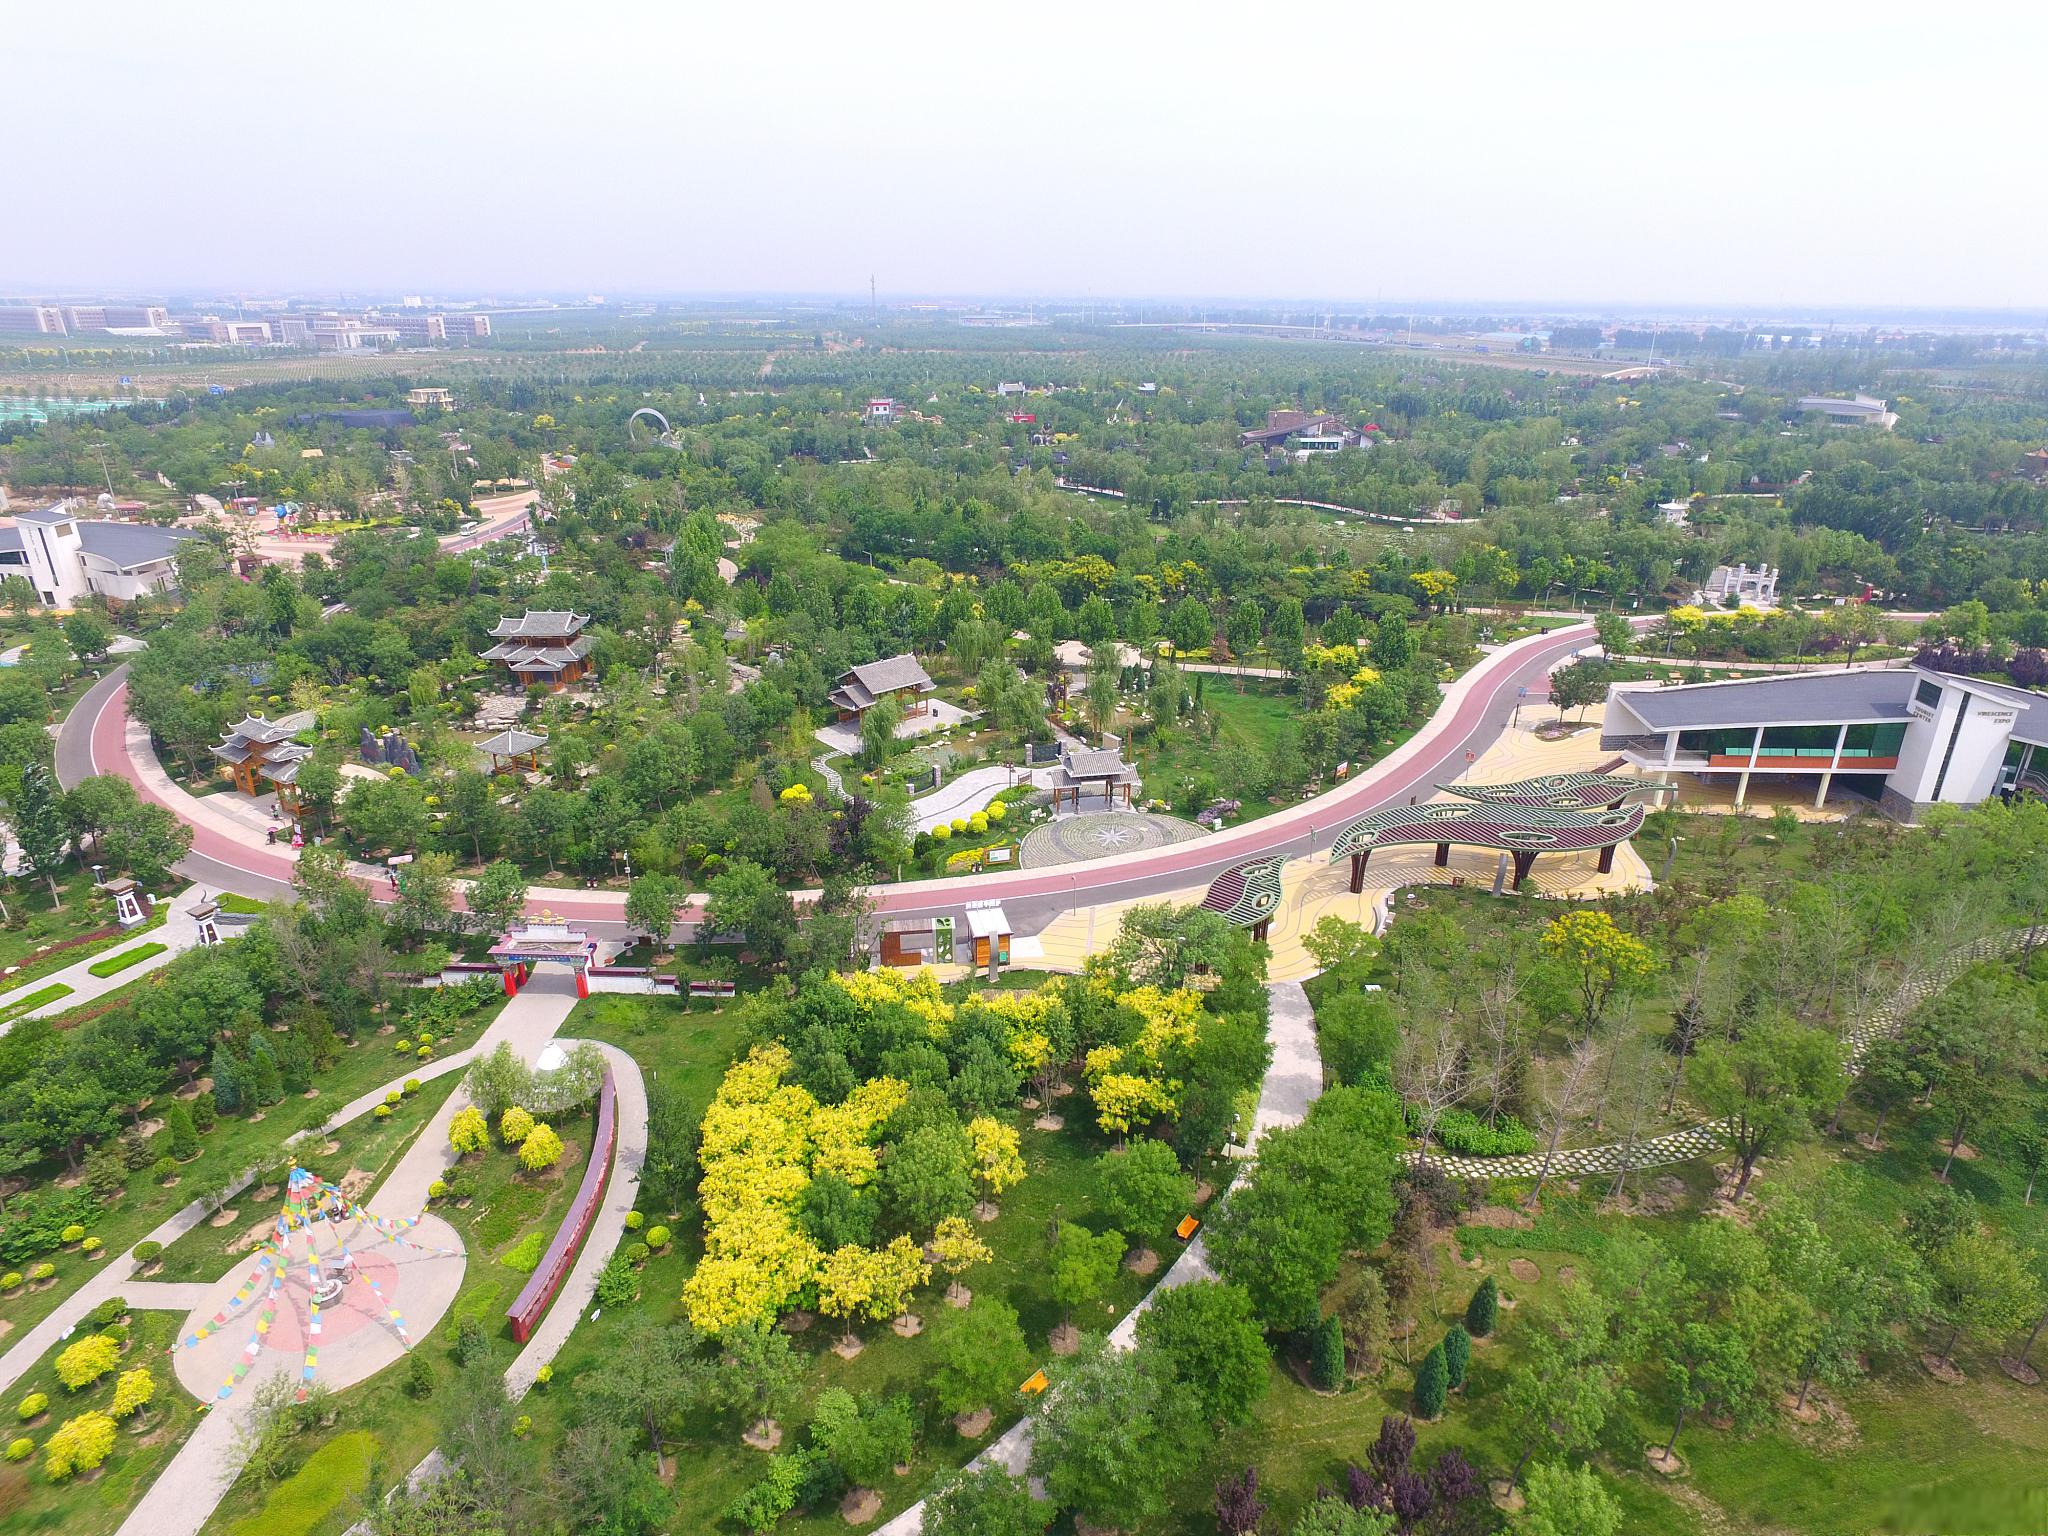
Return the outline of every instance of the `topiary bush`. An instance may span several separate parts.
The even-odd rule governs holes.
[[[1442,1344],[1445,1357],[1448,1390],[1460,1390],[1467,1377],[1472,1350],[1471,1337],[1462,1324],[1453,1324],[1446,1334]]]
[[[658,1253],[668,1247],[672,1236],[669,1228],[664,1225],[657,1225],[647,1230],[645,1240],[648,1247]]]
[[[561,1138],[549,1125],[537,1123],[519,1146],[519,1162],[530,1172],[539,1172],[556,1164],[562,1157],[565,1149]]]
[[[24,1276],[19,1271],[9,1271],[0,1276],[0,1293],[11,1293],[19,1289],[24,1282]]]
[[[18,1437],[8,1444],[5,1454],[8,1462],[21,1462],[30,1458],[34,1451],[34,1443],[29,1437]]]
[[[174,1158],[167,1155],[155,1160],[151,1167],[151,1176],[158,1184],[167,1184],[177,1177],[178,1164]]]
[[[410,1096],[419,1092],[421,1087],[421,1080],[417,1078],[408,1078],[403,1083],[401,1093],[406,1096]]]
[[[526,1140],[535,1128],[536,1124],[534,1117],[525,1109],[515,1105],[504,1110],[501,1116],[499,1128],[500,1139],[508,1146],[519,1146]]]
[[[1494,1277],[1489,1275],[1483,1279],[1467,1306],[1465,1314],[1465,1327],[1472,1338],[1490,1337],[1498,1323],[1498,1288]]]
[[[551,1364],[544,1364],[537,1368],[534,1378],[534,1385],[538,1388],[546,1388],[553,1379],[553,1372]]]
[[[63,1385],[71,1391],[78,1391],[97,1381],[115,1368],[120,1354],[119,1342],[102,1334],[98,1334],[74,1342],[59,1354],[55,1363],[56,1374]]]
[[[374,1118],[381,1119],[391,1118],[393,1111],[392,1105],[381,1103],[374,1107],[373,1114]]]
[[[625,1227],[629,1230],[639,1230],[644,1224],[645,1218],[643,1213],[637,1210],[629,1210],[624,1219]]]
[[[25,1423],[35,1418],[47,1410],[49,1403],[47,1394],[40,1392],[34,1392],[25,1397],[17,1406],[17,1417]]]
[[[488,1144],[488,1121],[481,1110],[472,1105],[462,1109],[452,1118],[449,1131],[450,1143],[458,1154],[466,1155],[484,1150]]]
[[[421,1044],[415,1053],[417,1059],[424,1061],[432,1059],[435,1053],[432,1044]]]
[[[1310,1376],[1313,1385],[1320,1390],[1333,1391],[1342,1387],[1345,1374],[1345,1354],[1341,1318],[1334,1314],[1321,1319],[1310,1328]]]
[[[437,1179],[430,1182],[428,1194],[430,1200],[440,1200],[446,1197],[449,1191],[449,1186],[445,1181]]]
[[[28,1278],[30,1282],[38,1283],[50,1280],[55,1276],[55,1266],[53,1262],[45,1260],[34,1264],[28,1273]]]
[[[401,1102],[403,1095],[400,1090],[394,1089],[386,1092],[383,1102],[387,1105],[396,1106]]]
[[[1448,1388],[1448,1370],[1443,1347],[1440,1343],[1432,1347],[1417,1370],[1414,1392],[1416,1418],[1433,1421],[1442,1416]]]
[[[85,1235],[85,1228],[78,1224],[71,1224],[62,1229],[61,1240],[66,1246],[76,1245],[82,1241]]]
[[[624,1251],[627,1262],[636,1268],[645,1264],[650,1255],[650,1250],[647,1244],[643,1242],[635,1242],[628,1245]]]
[[[90,1235],[81,1240],[81,1251],[88,1255],[94,1254],[100,1251],[104,1245],[102,1240],[96,1236]]]
[[[162,1253],[163,1245],[155,1241],[145,1241],[137,1244],[133,1250],[133,1257],[138,1265],[145,1265],[155,1262]]]
[[[100,1303],[91,1310],[87,1319],[91,1327],[96,1330],[103,1329],[127,1313],[128,1305],[123,1297],[110,1297]]]

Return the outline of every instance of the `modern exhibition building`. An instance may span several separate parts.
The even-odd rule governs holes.
[[[1814,804],[1819,806],[1833,789],[1875,801],[1894,818],[1910,823],[1935,804],[1972,805],[2022,788],[2048,795],[2048,695],[1913,665],[1753,678],[1693,685],[1617,684],[1609,692],[1601,743],[1641,770],[1669,779],[1682,774],[1734,781],[1736,805],[1744,804],[1756,779],[1815,781]]]

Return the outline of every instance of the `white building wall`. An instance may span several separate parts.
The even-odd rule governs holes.
[[[1909,705],[1909,720],[1897,767],[1886,778],[1886,789],[1910,804],[1976,804],[1993,794],[2018,712],[2014,705],[1972,692],[1953,682],[1923,676]],[[1941,689],[1938,704],[1922,704],[1919,694],[1928,682]]]

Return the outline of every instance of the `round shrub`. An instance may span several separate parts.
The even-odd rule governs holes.
[[[402,1037],[394,1041],[394,1050],[396,1054],[409,1054],[413,1048],[412,1042]]]
[[[177,1177],[177,1164],[175,1159],[167,1155],[156,1160],[151,1167],[151,1177],[160,1184],[165,1184]]]
[[[379,1103],[373,1110],[374,1117],[378,1119],[389,1118],[393,1112],[391,1105]]]
[[[553,1380],[553,1372],[551,1364],[543,1364],[536,1371],[534,1381],[536,1387],[544,1388]]]
[[[434,1037],[431,1031],[423,1030],[418,1037],[418,1043],[422,1045],[428,1045],[433,1043]]]
[[[161,1254],[163,1245],[154,1241],[144,1241],[136,1245],[132,1254],[139,1265],[145,1265],[156,1261]]]
[[[387,1092],[383,1102],[388,1105],[396,1106],[401,1102],[403,1095],[399,1090],[394,1089]]]
[[[624,1224],[628,1230],[638,1230],[643,1226],[645,1219],[644,1214],[637,1210],[631,1210],[625,1215]]]
[[[19,1462],[27,1460],[34,1453],[34,1443],[29,1437],[18,1437],[10,1442],[6,1450],[6,1459],[10,1462]]]
[[[439,1200],[445,1198],[449,1190],[449,1186],[445,1181],[437,1179],[430,1182],[428,1193],[430,1200]]]
[[[952,829],[947,825],[942,823],[930,829],[930,836],[934,842],[944,842],[950,839],[952,835]]]
[[[509,1146],[521,1145],[535,1129],[536,1123],[533,1116],[525,1109],[515,1105],[504,1110],[501,1116],[499,1134],[502,1141]]]
[[[128,1312],[128,1305],[123,1297],[110,1297],[94,1307],[88,1315],[88,1323],[95,1329],[102,1329],[115,1322]]]
[[[519,1161],[528,1171],[537,1172],[552,1166],[559,1161],[565,1150],[559,1135],[547,1124],[535,1124],[520,1146]]]
[[[969,819],[968,828],[970,832],[978,835],[986,833],[989,829],[989,821],[985,814],[977,813]]]
[[[47,1394],[40,1392],[34,1392],[25,1397],[17,1406],[17,1417],[24,1423],[36,1417],[47,1410],[49,1401]]]
[[[624,1251],[627,1261],[636,1267],[643,1265],[651,1254],[648,1245],[643,1242],[635,1242],[628,1245]]]
[[[415,1052],[417,1059],[424,1061],[432,1059],[435,1053],[432,1044],[421,1044]]]
[[[472,1105],[464,1107],[452,1119],[449,1130],[450,1141],[456,1153],[464,1155],[484,1150],[488,1145],[488,1121],[481,1110]]]
[[[82,1241],[85,1235],[85,1228],[81,1225],[73,1224],[65,1227],[61,1233],[61,1241],[67,1245],[74,1245]]]
[[[512,1425],[511,1432],[515,1438],[524,1439],[531,1435],[532,1429],[532,1416],[522,1414],[517,1417]]]
[[[0,1276],[0,1293],[10,1293],[18,1289],[24,1282],[24,1278],[19,1271],[9,1271]]]
[[[989,823],[993,824],[1002,822],[1008,814],[1007,803],[1000,800],[992,801],[983,813]]]
[[[416,1078],[409,1078],[404,1081],[401,1092],[408,1097],[420,1091],[421,1081]]]
[[[53,1278],[55,1274],[55,1264],[46,1260],[34,1264],[29,1272],[28,1277],[31,1282],[41,1282]]]
[[[671,1234],[669,1228],[663,1225],[657,1225],[647,1230],[646,1243],[653,1250],[657,1252],[665,1249],[671,1241]]]
[[[89,1236],[82,1239],[80,1246],[82,1251],[88,1255],[98,1251],[104,1246],[102,1240],[96,1236]]]
[[[966,818],[954,818],[949,824],[950,830],[956,835],[964,835],[969,829],[969,824]]]

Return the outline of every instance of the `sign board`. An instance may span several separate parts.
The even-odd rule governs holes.
[[[952,963],[954,959],[954,919],[948,915],[934,919],[934,963]]]

